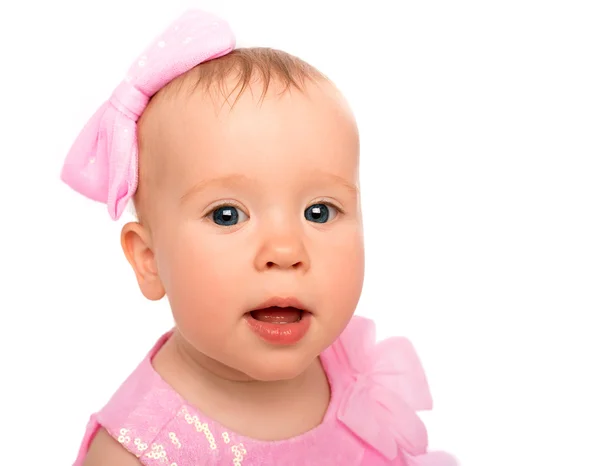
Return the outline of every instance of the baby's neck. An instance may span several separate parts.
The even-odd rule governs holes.
[[[244,374],[222,365],[206,357],[188,351],[182,338],[175,332],[153,359],[154,368],[179,394],[208,417],[239,434],[259,440],[279,440],[299,435],[313,428],[321,423],[329,403],[330,392],[327,377],[318,358],[302,373],[293,379],[268,382],[256,381]]]

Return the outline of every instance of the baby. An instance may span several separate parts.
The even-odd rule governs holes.
[[[167,296],[176,326],[162,337],[105,406],[91,417],[75,466],[323,465],[356,465],[451,466],[457,463],[449,455],[427,451],[427,432],[416,412],[431,408],[429,389],[418,358],[407,339],[393,338],[376,344],[373,322],[353,316],[362,290],[364,266],[363,233],[359,185],[359,137],[353,114],[337,88],[315,68],[285,53],[269,49],[235,49],[235,38],[226,22],[202,11],[188,11],[156,40],[131,68],[127,77],[85,127],[66,159],[61,178],[80,194],[107,204],[112,219],[117,219],[132,200],[138,219],[122,227],[121,244],[144,296],[151,301]]]

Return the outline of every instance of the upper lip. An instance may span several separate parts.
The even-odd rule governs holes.
[[[278,307],[282,308],[289,307],[293,307],[307,312],[311,312],[301,301],[294,297],[271,297],[253,309],[254,310],[259,310],[271,307]]]

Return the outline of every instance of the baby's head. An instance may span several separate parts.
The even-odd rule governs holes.
[[[364,269],[363,235],[359,193],[359,138],[352,112],[335,86],[313,67],[285,53],[267,49],[235,49],[235,38],[227,22],[207,12],[188,10],[156,38],[130,68],[126,78],[86,124],[68,154],[60,177],[77,192],[107,205],[111,217],[116,220],[132,198],[139,218],[123,226],[121,242],[144,296],[152,300],[168,297],[176,325],[171,344],[188,359],[234,379],[285,380],[299,375],[340,335],[354,312],[362,289]]]
[[[139,221],[124,225],[121,244],[134,270],[142,293],[151,301],[168,297],[176,325],[176,332],[190,352],[256,380],[288,379],[299,374],[340,334],[354,312],[361,293],[364,269],[363,233],[359,193],[359,139],[353,114],[335,86],[306,63],[285,53],[268,49],[238,49],[223,57],[202,64],[173,81],[154,96],[139,121],[139,186],[134,200]],[[264,311],[251,313],[273,297],[297,299],[306,310],[300,317],[292,312],[280,312],[282,321],[302,318],[310,322],[307,333],[297,342],[288,334],[280,342],[265,341],[247,323],[277,318]]]

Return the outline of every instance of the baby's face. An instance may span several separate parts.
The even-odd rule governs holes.
[[[280,96],[274,83],[262,103],[258,103],[262,83],[245,91],[232,110],[201,92],[170,97],[157,105],[145,117],[140,129],[145,153],[141,159],[156,158],[153,188],[140,186],[145,197],[153,258],[162,285],[168,296],[178,331],[189,345],[205,356],[258,380],[286,379],[298,375],[340,334],[355,310],[362,289],[364,269],[363,231],[358,188],[359,141],[353,115],[332,85],[308,83],[306,91],[293,90]],[[311,313],[302,317],[311,321],[306,334],[296,343],[279,344],[265,340],[248,326],[249,313],[271,297],[296,297]]]

